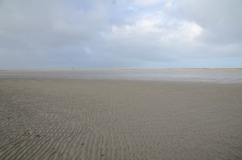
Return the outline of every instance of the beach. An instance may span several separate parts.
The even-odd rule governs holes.
[[[8,160],[13,159],[23,160],[44,159],[94,160],[103,159],[109,160],[148,159],[218,159],[242,159],[242,83],[219,83],[209,82],[167,81],[163,80],[157,81],[122,80],[114,79],[82,79],[21,77],[17,78],[0,78],[0,159]]]

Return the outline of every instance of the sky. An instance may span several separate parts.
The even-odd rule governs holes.
[[[0,69],[69,69],[73,67],[78,68],[179,68],[242,68],[242,0],[101,0],[0,0]]]

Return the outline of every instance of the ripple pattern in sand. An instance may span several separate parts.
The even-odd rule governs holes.
[[[241,86],[234,84],[200,84],[184,82],[144,82],[134,81],[76,80],[20,79],[1,79],[0,90],[0,158],[8,160],[13,159],[84,159],[174,159],[240,159],[242,155],[242,122],[242,107]]]

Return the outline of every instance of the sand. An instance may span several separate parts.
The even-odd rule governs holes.
[[[185,159],[242,159],[242,85],[234,83],[222,84],[217,83],[189,82],[149,81],[119,80],[97,80],[22,78],[0,78],[0,159],[12,160],[55,159],[77,159],[90,160],[105,159],[109,160],[130,159]]]

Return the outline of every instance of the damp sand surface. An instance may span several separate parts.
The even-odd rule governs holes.
[[[225,84],[202,82],[156,81],[120,80],[97,80],[48,78],[0,78],[0,159],[7,160],[17,159],[22,160],[46,159],[59,160],[63,159],[76,160],[105,160],[152,159],[194,159],[242,159],[242,85],[238,83],[229,83]]]

